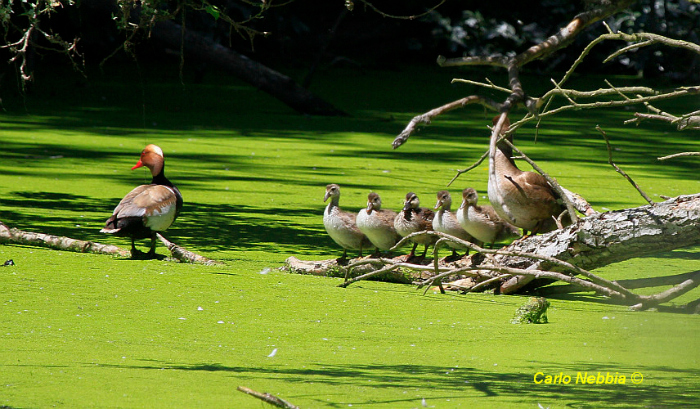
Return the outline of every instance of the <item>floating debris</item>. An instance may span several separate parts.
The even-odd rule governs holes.
[[[514,317],[510,322],[514,324],[529,323],[541,324],[548,323],[547,310],[551,303],[545,297],[531,297],[527,304],[518,308]]]

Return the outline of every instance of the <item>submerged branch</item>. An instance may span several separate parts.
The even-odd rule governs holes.
[[[222,264],[221,262],[209,259],[205,257],[192,252],[187,250],[182,247],[175,244],[169,241],[165,238],[159,233],[156,233],[156,235],[161,242],[168,248],[174,258],[182,262],[193,263],[197,264],[210,265],[218,265]]]
[[[261,393],[244,386],[240,386],[236,389],[239,391],[255,397],[267,403],[277,407],[288,409],[299,409],[299,406],[294,405],[289,402],[269,393]]]

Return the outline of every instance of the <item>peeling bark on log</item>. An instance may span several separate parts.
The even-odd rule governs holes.
[[[285,265],[284,269],[293,273],[326,276],[331,275],[331,272],[339,269],[340,265],[336,259],[331,259],[315,261],[301,260],[293,256],[291,256],[285,260]]]
[[[243,80],[278,99],[298,112],[311,115],[330,116],[345,116],[345,113],[296,83],[290,78],[275,71],[197,33],[187,30],[183,33],[182,26],[168,20],[156,23],[152,32],[153,38],[175,49],[183,48],[185,54],[201,61],[205,61]]]
[[[589,216],[566,228],[530,238],[509,246],[507,250],[529,252],[556,258],[587,270],[638,257],[698,244],[700,240],[700,194],[682,196],[660,203]],[[516,268],[561,271],[561,268],[548,262],[509,256],[497,256],[496,260],[499,264]],[[507,295],[523,287],[524,283],[531,281],[532,277],[517,276],[502,285],[500,290]]]
[[[40,233],[27,232],[14,228],[9,228],[0,221],[0,243],[13,243],[44,247],[75,252],[104,254],[125,257],[131,257],[130,251],[111,245],[107,245],[89,241],[78,240],[62,236],[58,236]]]

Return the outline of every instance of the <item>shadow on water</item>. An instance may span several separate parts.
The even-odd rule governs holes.
[[[314,227],[291,221],[311,215],[320,215],[323,207],[307,208],[259,208],[252,206],[187,202],[180,217],[164,235],[171,240],[183,246],[211,251],[259,249],[273,252],[287,246],[303,251],[333,245],[320,224]],[[43,192],[12,192],[9,197],[0,197],[0,219],[10,227],[83,240],[104,241],[108,236],[98,232],[113,210],[116,203],[81,195]],[[25,208],[26,212],[8,211],[7,208]],[[128,239],[122,239],[122,246],[127,246]],[[86,217],[79,217],[81,213]]]
[[[287,383],[312,382],[342,388],[383,388],[390,396],[392,390],[421,390],[429,388],[440,397],[428,396],[427,400],[445,398],[457,399],[467,397],[486,399],[493,397],[507,398],[522,403],[538,402],[544,405],[565,400],[575,401],[574,407],[589,408],[613,405],[617,407],[687,407],[697,404],[697,397],[700,392],[700,385],[695,381],[700,374],[700,370],[653,366],[630,366],[622,364],[583,362],[565,364],[542,362],[530,362],[530,367],[520,372],[491,372],[469,367],[448,367],[412,364],[398,365],[363,364],[331,365],[316,364],[304,369],[272,366],[257,367],[231,366],[215,363],[175,364],[144,359],[144,365],[119,365],[101,364],[100,367],[139,370],[164,370],[214,372],[228,373],[238,378],[249,378],[252,382],[256,378],[282,377]],[[365,401],[357,395],[352,402],[335,403],[324,401],[325,407],[346,406],[350,403],[362,407],[400,402],[394,399]],[[570,377],[569,383],[549,384],[535,383],[535,375],[538,371],[543,373],[537,380],[544,380],[544,376],[564,374]],[[609,383],[583,383],[587,376],[598,376],[599,372],[604,378],[610,373]],[[647,378],[640,383],[632,383],[633,373],[647,374]],[[649,379],[648,373],[660,373],[665,374],[665,380]],[[413,402],[419,398],[405,399]]]
[[[212,182],[211,169],[231,167],[239,172],[232,176],[216,174],[216,183],[235,182],[273,183],[293,187],[319,185],[311,176],[323,175],[327,180],[347,179],[341,166],[319,164],[312,175],[311,165],[252,161],[248,155],[238,152],[226,154],[216,152],[217,144],[225,143],[235,147],[238,141],[267,142],[284,141],[286,150],[295,143],[320,143],[339,147],[333,152],[305,152],[304,155],[322,158],[392,160],[396,168],[403,166],[414,168],[426,164],[465,168],[486,149],[490,117],[480,109],[459,110],[442,116],[412,137],[423,142],[437,142],[449,144],[423,144],[416,150],[411,142],[397,151],[391,149],[390,142],[417,112],[403,113],[398,119],[385,111],[381,101],[369,101],[351,118],[325,118],[303,117],[276,103],[267,106],[271,98],[246,85],[226,79],[222,87],[217,76],[203,85],[171,86],[159,79],[157,71],[148,75],[143,93],[133,91],[134,77],[126,72],[92,81],[78,93],[66,91],[77,86],[69,81],[34,88],[27,104],[30,115],[4,112],[0,129],[30,134],[45,131],[78,131],[87,135],[127,137],[138,134],[139,138],[193,134],[206,145],[211,138],[212,150],[207,153],[190,154],[186,150],[165,154],[182,164],[178,169],[193,169],[186,174],[180,173],[174,182],[183,189],[202,189],[199,182]],[[236,248],[274,250],[288,245],[301,251],[336,247],[324,233],[320,223],[304,224],[307,219],[321,214],[323,205],[294,208],[191,202],[187,198],[181,217],[167,234],[180,244],[215,250]],[[594,129],[593,119],[606,126],[621,163],[650,163],[662,145],[664,151],[676,151],[690,143],[685,135],[658,137],[666,128],[653,124],[644,132],[620,125],[628,113],[614,112],[601,115],[585,112],[546,120],[536,145],[530,145],[534,137],[534,130],[522,130],[516,138],[536,150],[535,160],[572,161],[581,166],[608,166],[605,145]],[[15,188],[9,196],[0,197],[0,219],[16,227],[41,230],[47,233],[99,241],[105,237],[97,232],[118,201],[106,201],[85,194],[35,193]],[[41,167],[53,158],[89,165],[84,173],[74,172],[67,176],[76,180],[106,177],[86,170],[93,166],[113,162],[133,164],[138,154],[126,148],[104,146],[84,148],[59,137],[52,143],[2,138],[6,174],[51,177],[58,171]],[[697,179],[698,161],[686,158],[653,167],[659,178]],[[378,80],[369,75],[353,87],[353,91],[372,95]],[[406,95],[403,100],[429,109],[435,107],[438,97],[423,102],[425,95]],[[386,139],[386,149],[350,136],[358,134]],[[126,172],[108,176],[111,180],[133,186],[134,177]],[[375,190],[391,188],[393,180],[387,177],[371,187]],[[367,190],[366,186],[349,182],[342,185]],[[120,198],[128,188],[113,195]]]

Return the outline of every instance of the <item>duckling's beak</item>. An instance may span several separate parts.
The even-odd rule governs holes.
[[[460,210],[466,207],[467,205],[467,204],[466,200],[463,200],[459,208],[457,209],[461,209]]]
[[[439,198],[434,208],[434,210],[438,210],[442,205],[443,204],[441,199],[440,201]]]
[[[327,201],[330,196],[330,192],[326,191],[326,192],[324,196],[324,202]]]
[[[368,214],[372,214],[371,213],[373,210],[373,203],[369,201],[368,201],[366,210]]]
[[[405,201],[403,209],[403,211],[409,211],[411,208],[411,202],[409,201]]]

